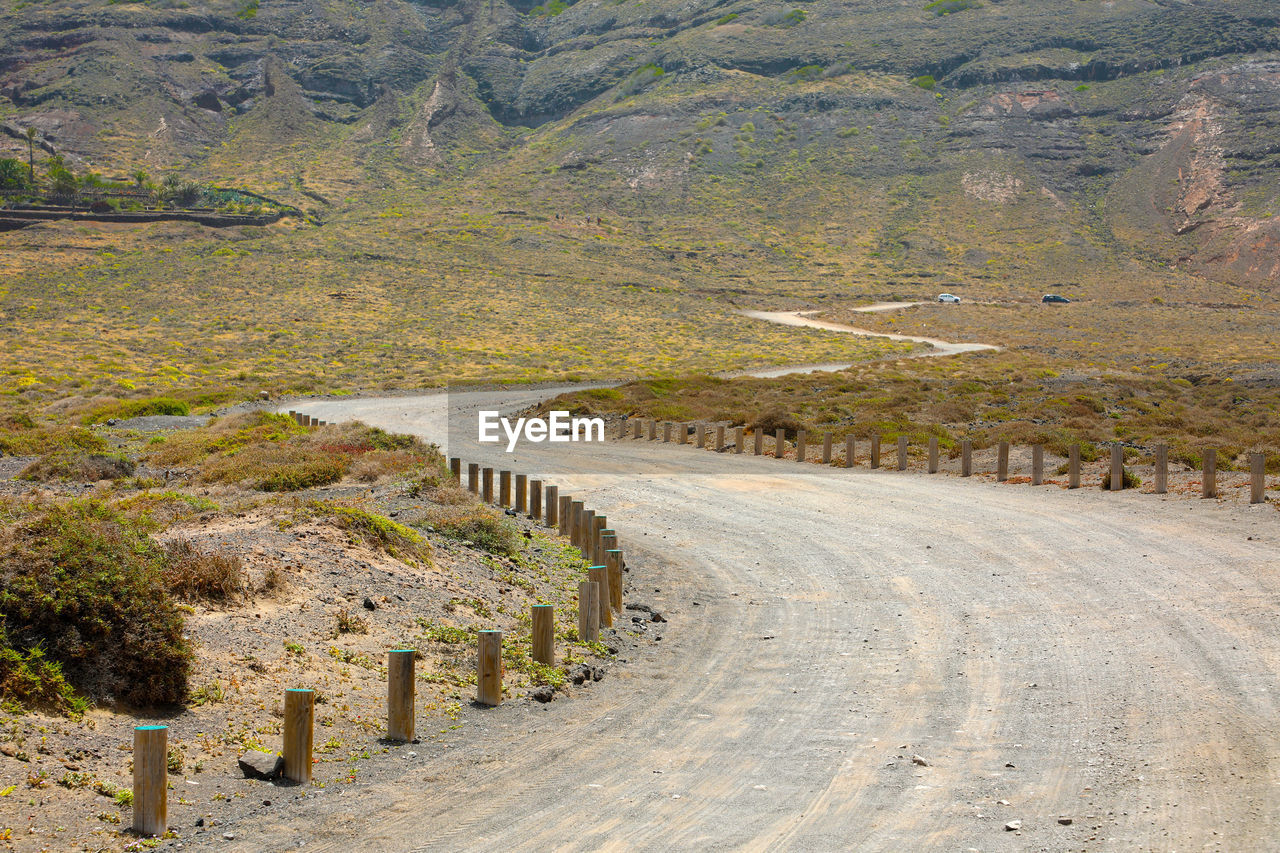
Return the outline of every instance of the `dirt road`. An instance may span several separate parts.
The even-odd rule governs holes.
[[[634,565],[627,598],[660,607],[671,622],[664,641],[650,643],[585,699],[469,712],[470,735],[387,782],[311,798],[252,827],[219,849],[354,850],[554,849],[1023,850],[1280,850],[1280,563],[1275,559],[1280,522],[1274,509],[978,482],[863,469],[849,471],[627,440],[600,447],[562,445],[504,454],[457,449],[464,456],[539,475],[608,515]],[[339,404],[369,421],[404,430],[427,401],[407,399]]]

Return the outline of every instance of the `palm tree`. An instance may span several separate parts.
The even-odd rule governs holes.
[[[138,168],[131,172],[130,176],[135,182],[138,188],[143,188],[149,175],[145,170]]]
[[[33,150],[34,144],[34,140],[37,134],[37,129],[33,126],[28,126],[25,133],[29,146],[29,175],[30,183],[35,186],[34,163]]]

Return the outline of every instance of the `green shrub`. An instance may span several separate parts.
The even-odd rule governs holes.
[[[936,84],[936,80],[930,75],[922,75],[911,80],[910,84],[926,90],[931,90],[935,88]]]
[[[119,480],[132,476],[137,466],[133,461],[119,454],[87,453],[77,450],[56,450],[27,465],[19,475],[19,479],[40,482],[63,480],[81,482],[97,482],[103,480]]]
[[[416,531],[383,516],[371,513],[359,508],[334,504],[322,501],[309,501],[305,510],[316,517],[327,517],[336,525],[367,545],[383,551],[401,560],[418,560],[429,564],[431,556],[431,544]]]
[[[925,10],[933,12],[936,16],[942,16],[980,7],[980,3],[975,0],[935,0],[924,6]]]
[[[438,510],[434,524],[439,531],[450,538],[467,541],[491,553],[513,556],[522,549],[522,540],[518,531],[510,522],[482,507],[459,509],[444,517]]]
[[[183,635],[183,622],[162,578],[166,555],[142,530],[97,501],[75,501],[64,504],[39,503],[26,506],[22,519],[0,532],[0,616],[3,620],[9,647],[28,659],[35,648],[61,666],[67,682],[96,699],[119,700],[139,707],[179,702],[186,696],[192,653]]]
[[[187,403],[169,397],[157,397],[137,400],[122,400],[99,407],[84,418],[86,424],[100,423],[110,419],[122,420],[138,417],[158,415],[185,416],[191,414]]]
[[[716,26],[727,24],[739,18],[738,13],[731,12],[716,20],[715,23]]]
[[[65,681],[60,663],[46,659],[43,648],[36,646],[21,651],[12,647],[4,627],[0,624],[0,697],[26,707],[42,708],[59,713],[83,713],[88,703]]]
[[[778,21],[778,25],[786,27],[795,26],[804,22],[807,18],[807,14],[804,10],[798,9],[792,9]]]

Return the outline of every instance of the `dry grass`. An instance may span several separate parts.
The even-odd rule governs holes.
[[[162,572],[172,594],[183,601],[196,602],[234,603],[246,599],[250,591],[247,574],[239,556],[234,554],[201,551],[185,538],[171,540],[166,546],[168,560]]]

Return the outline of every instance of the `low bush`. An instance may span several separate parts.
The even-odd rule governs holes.
[[[762,431],[769,436],[775,435],[778,429],[784,430],[785,436],[788,440],[793,440],[797,437],[798,431],[806,428],[795,416],[780,409],[773,409],[759,415],[748,425],[752,431]]]
[[[521,551],[523,540],[517,528],[504,517],[481,505],[473,504],[434,508],[429,516],[429,523],[441,533],[451,538],[469,542],[491,553],[512,556]]]
[[[188,539],[176,539],[165,545],[168,559],[163,571],[163,577],[171,593],[184,601],[202,601],[227,602],[245,597],[249,590],[247,574],[238,555],[218,553],[206,553],[199,550]]]
[[[357,540],[371,547],[385,552],[398,559],[429,564],[432,552],[430,544],[421,534],[384,516],[378,515],[359,508],[322,501],[309,501],[303,509],[305,513],[317,518],[326,518]]]
[[[124,455],[87,452],[76,450],[57,450],[44,456],[27,466],[19,475],[19,479],[40,482],[49,482],[57,480],[81,482],[97,482],[103,480],[119,480],[132,476],[136,469],[135,463]]]
[[[144,399],[116,401],[93,409],[84,419],[85,424],[101,423],[111,419],[123,420],[138,417],[157,415],[184,416],[191,414],[189,405],[182,401],[167,397],[156,397]]]

